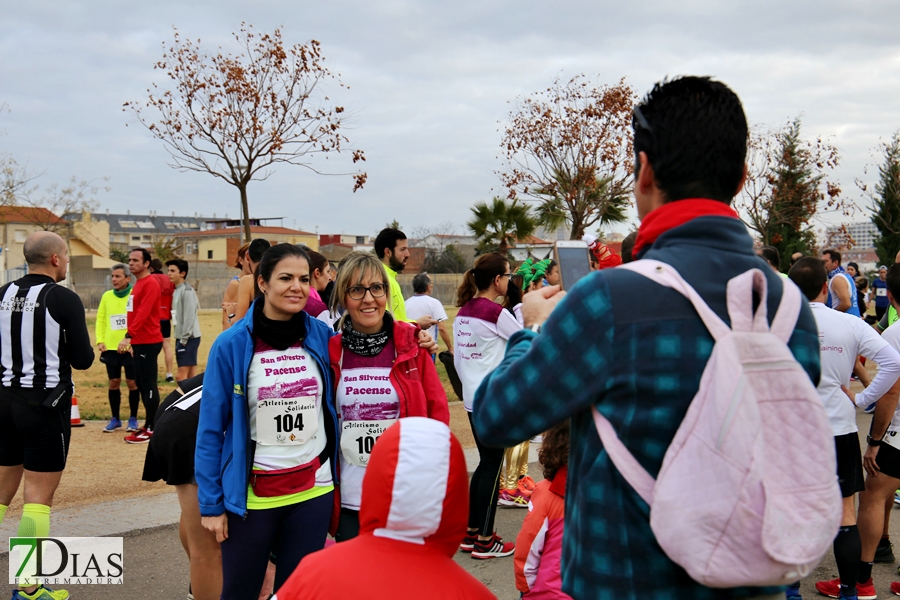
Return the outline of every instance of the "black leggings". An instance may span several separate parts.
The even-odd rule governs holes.
[[[246,519],[227,511],[228,525],[228,538],[221,544],[223,581],[222,600],[257,600],[263,583],[270,554],[274,552],[276,563],[274,590],[278,591],[305,556],[324,547],[332,512],[334,493],[330,492],[322,496],[288,506],[258,510],[248,510]]]
[[[499,481],[505,448],[494,448],[485,446],[479,438],[472,424],[472,415],[469,411],[468,416],[479,454],[479,463],[471,478],[469,494],[469,508],[468,529],[478,529],[478,534],[487,537],[492,536],[499,492]]]
[[[159,394],[157,381],[158,375],[158,364],[157,359],[162,347],[162,343],[153,344],[132,344],[134,363],[135,381],[146,410],[145,426],[152,431],[154,425],[156,412],[159,405]]]

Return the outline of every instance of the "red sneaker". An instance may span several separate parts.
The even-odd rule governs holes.
[[[464,537],[462,542],[459,547],[459,550],[463,552],[470,553],[474,550],[474,546],[478,536],[471,536],[467,534]]]
[[[900,582],[892,582],[890,585],[890,591],[894,594],[900,596]]]
[[[840,579],[837,578],[832,580],[816,582],[815,587],[820,594],[830,597],[835,598],[840,598]],[[861,584],[857,583],[857,596],[859,600],[876,600],[878,597],[871,577],[867,582]]]
[[[471,556],[475,559],[487,559],[508,556],[514,553],[515,549],[515,544],[511,542],[504,543],[495,533],[491,540],[486,542],[476,541]]]
[[[135,444],[148,443],[152,435],[152,430],[146,428],[146,427],[142,427],[130,435],[125,437],[124,440],[128,443]]]

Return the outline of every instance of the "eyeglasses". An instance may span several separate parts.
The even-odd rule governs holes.
[[[362,300],[368,291],[374,299],[382,297],[386,294],[387,286],[384,284],[377,283],[368,287],[358,286],[352,286],[347,289],[347,293],[350,298],[354,300]]]
[[[506,273],[499,275],[502,277],[507,277],[511,278],[513,275],[513,273]]]

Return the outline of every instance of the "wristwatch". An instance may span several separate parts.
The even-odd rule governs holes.
[[[541,324],[536,324],[533,324],[530,329],[535,333],[540,333],[541,329]]]
[[[869,446],[878,447],[883,444],[883,440],[879,439],[874,439],[871,435],[867,435],[866,439],[867,443]]]

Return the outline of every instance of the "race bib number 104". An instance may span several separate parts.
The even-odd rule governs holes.
[[[256,418],[257,440],[258,444],[279,446],[286,445],[301,445],[309,441],[318,432],[318,417],[315,395],[295,398],[273,398],[259,401],[257,405]]]

